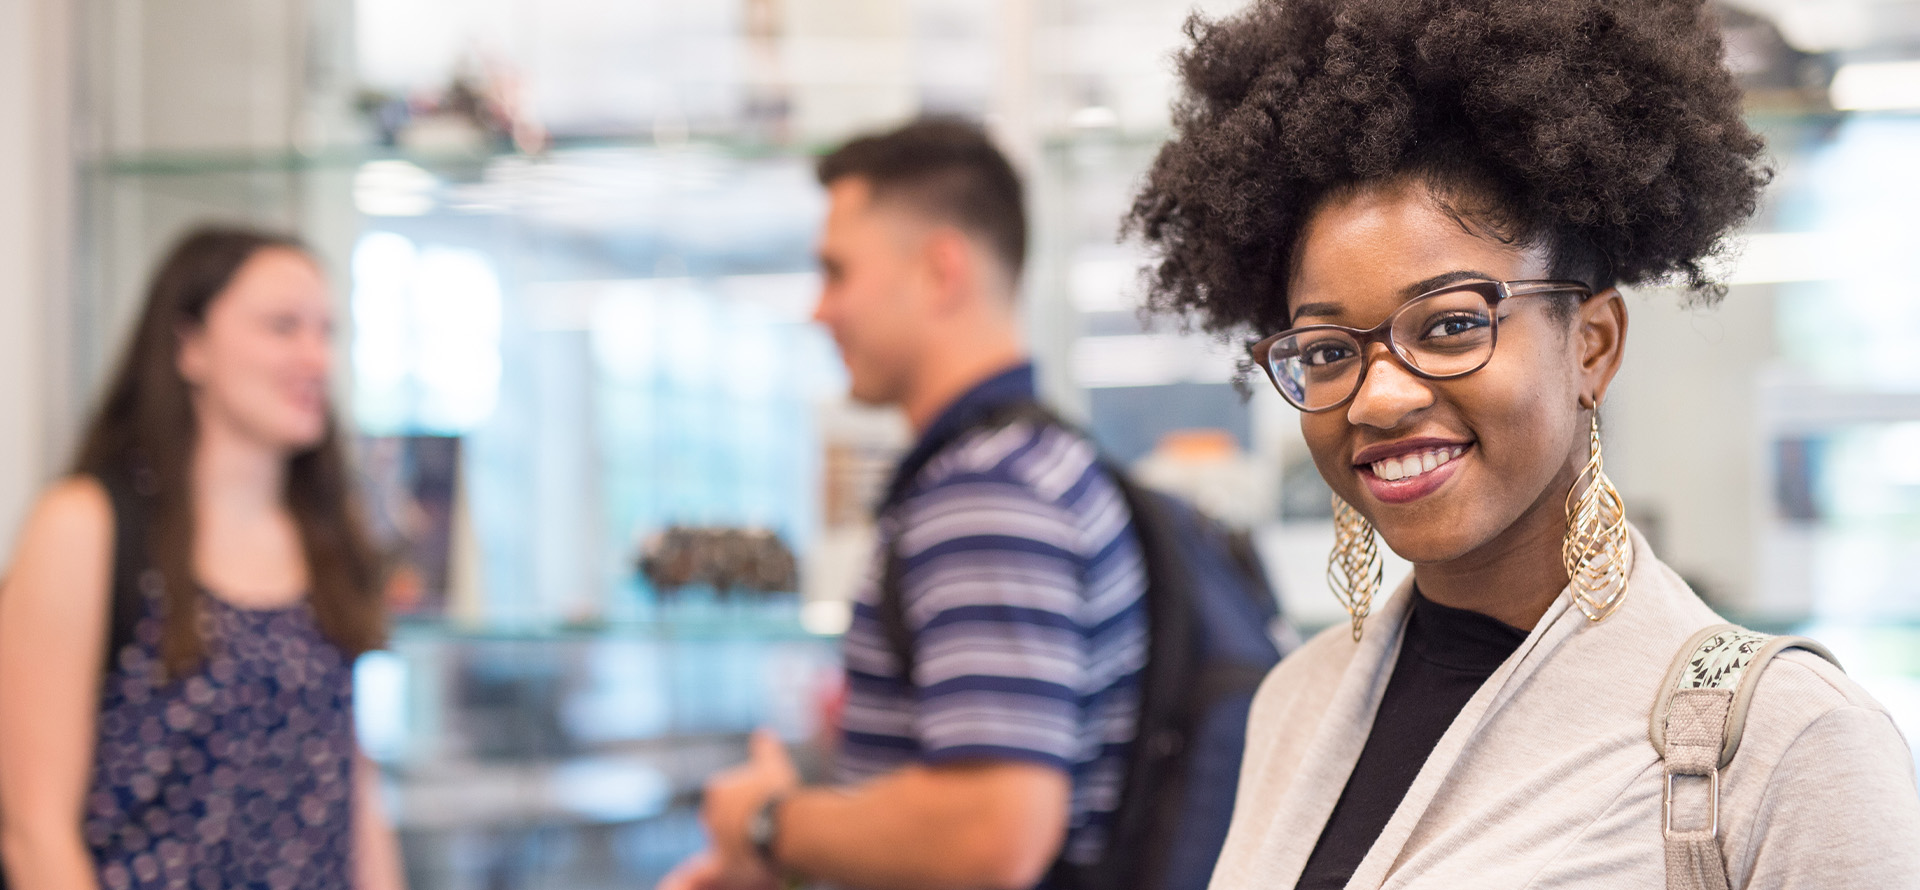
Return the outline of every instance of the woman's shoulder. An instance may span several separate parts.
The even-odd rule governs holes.
[[[1769,662],[1755,678],[1741,743],[1741,758],[1775,759],[1812,727],[1838,712],[1853,711],[1853,717],[1873,715],[1898,737],[1888,711],[1840,666],[1805,648],[1787,648]],[[1652,652],[1669,651],[1678,654],[1679,645],[1668,638],[1685,639],[1701,628],[1724,623],[1724,619],[1707,607],[1676,573],[1656,559],[1649,561],[1650,573],[1635,575],[1636,582],[1654,582],[1645,592],[1666,589],[1648,616],[1642,616],[1642,625],[1658,625],[1660,633],[1652,633],[1649,626],[1636,627],[1639,636],[1659,638],[1650,642]],[[1910,754],[1900,757],[1911,768]],[[1847,714],[1833,719],[1845,723]]]
[[[1342,622],[1323,629],[1312,636],[1282,660],[1270,674],[1264,686],[1275,685],[1275,677],[1301,678],[1343,671],[1358,649],[1349,625]]]
[[[114,517],[110,494],[99,480],[88,474],[75,474],[56,481],[43,492],[29,515],[23,531],[22,552],[14,554],[18,560],[28,548],[52,545],[83,546],[110,542]]]
[[[1338,623],[1319,632],[1284,658],[1265,678],[1256,693],[1250,720],[1258,727],[1281,725],[1296,725],[1296,721],[1279,719],[1284,714],[1296,713],[1301,708],[1324,708],[1358,648],[1347,623]]]
[[[1841,668],[1809,650],[1795,648],[1782,651],[1756,679],[1742,742],[1743,752],[1750,744],[1781,751],[1819,738],[1824,743],[1851,744],[1847,737],[1808,736],[1809,730],[1823,723],[1834,724],[1856,723],[1884,729],[1899,739],[1903,748],[1907,744],[1886,708]],[[1903,751],[1901,759],[1911,768],[1910,754]]]
[[[0,569],[5,591],[0,597],[6,616],[17,621],[18,633],[42,637],[61,628],[88,628],[104,620],[114,537],[113,509],[105,489],[91,477],[75,476],[58,481],[43,492],[25,522],[9,563]]]
[[[1920,792],[1916,791],[1913,752],[1888,710],[1837,666],[1806,650],[1789,650],[1774,659],[1757,679],[1739,750],[1727,772],[1728,793],[1736,796],[1737,810],[1759,814],[1750,828],[1736,825],[1728,836],[1728,856],[1736,874],[1756,885],[1905,886],[1920,870]]]

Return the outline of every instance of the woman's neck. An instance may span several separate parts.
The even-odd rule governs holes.
[[[1422,595],[1436,603],[1483,614],[1517,628],[1532,629],[1569,582],[1562,557],[1565,520],[1560,498],[1543,497],[1504,533],[1471,552],[1448,562],[1416,565],[1413,573]],[[1552,485],[1548,490],[1565,490]]]
[[[281,450],[267,446],[221,422],[203,418],[198,425],[192,468],[192,487],[196,508],[204,515],[214,512],[231,517],[249,519],[268,516],[284,509],[284,492],[287,458]]]

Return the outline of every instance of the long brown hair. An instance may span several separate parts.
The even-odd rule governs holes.
[[[243,265],[262,250],[281,249],[312,256],[304,244],[291,237],[241,228],[204,226],[187,234],[174,246],[152,279],[141,315],[100,404],[83,437],[72,471],[100,479],[137,477],[150,502],[147,537],[152,563],[163,579],[161,655],[169,673],[178,678],[194,669],[206,654],[198,620],[200,588],[193,567],[195,520],[191,473],[198,432],[191,391],[177,367],[183,331],[204,324],[210,304],[225,291]],[[282,497],[297,526],[308,568],[308,599],[322,633],[351,657],[384,643],[384,621],[379,599],[379,564],[360,519],[337,420],[330,412],[322,441],[290,458]]]

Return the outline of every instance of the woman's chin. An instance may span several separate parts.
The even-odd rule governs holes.
[[[263,444],[292,456],[313,450],[324,442],[328,427],[323,417],[317,421],[306,418],[285,420],[268,428],[261,437]]]
[[[1473,551],[1479,543],[1456,529],[1444,529],[1428,526],[1399,529],[1379,529],[1382,541],[1397,555],[1416,566],[1438,564],[1453,561]]]

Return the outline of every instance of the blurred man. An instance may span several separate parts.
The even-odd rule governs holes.
[[[1088,863],[1100,855],[1138,713],[1138,677],[1146,655],[1143,566],[1130,515],[1114,482],[1098,466],[1094,447],[1066,429],[1035,420],[989,421],[1035,399],[1033,372],[1020,338],[1016,297],[1027,237],[1019,181],[1008,162],[976,127],[952,121],[925,121],[847,144],[818,165],[831,202],[819,253],[826,281],[815,317],[832,331],[849,371],[855,399],[901,407],[919,438],[897,472],[880,512],[881,545],[844,643],[848,689],[838,753],[840,787],[802,787],[781,743],[765,733],[754,737],[750,761],[710,782],[703,815],[713,848],[683,865],[663,887],[767,887],[793,878],[866,888],[1024,888],[1059,886],[1060,865]],[[881,588],[895,588],[900,608],[887,617]]]

